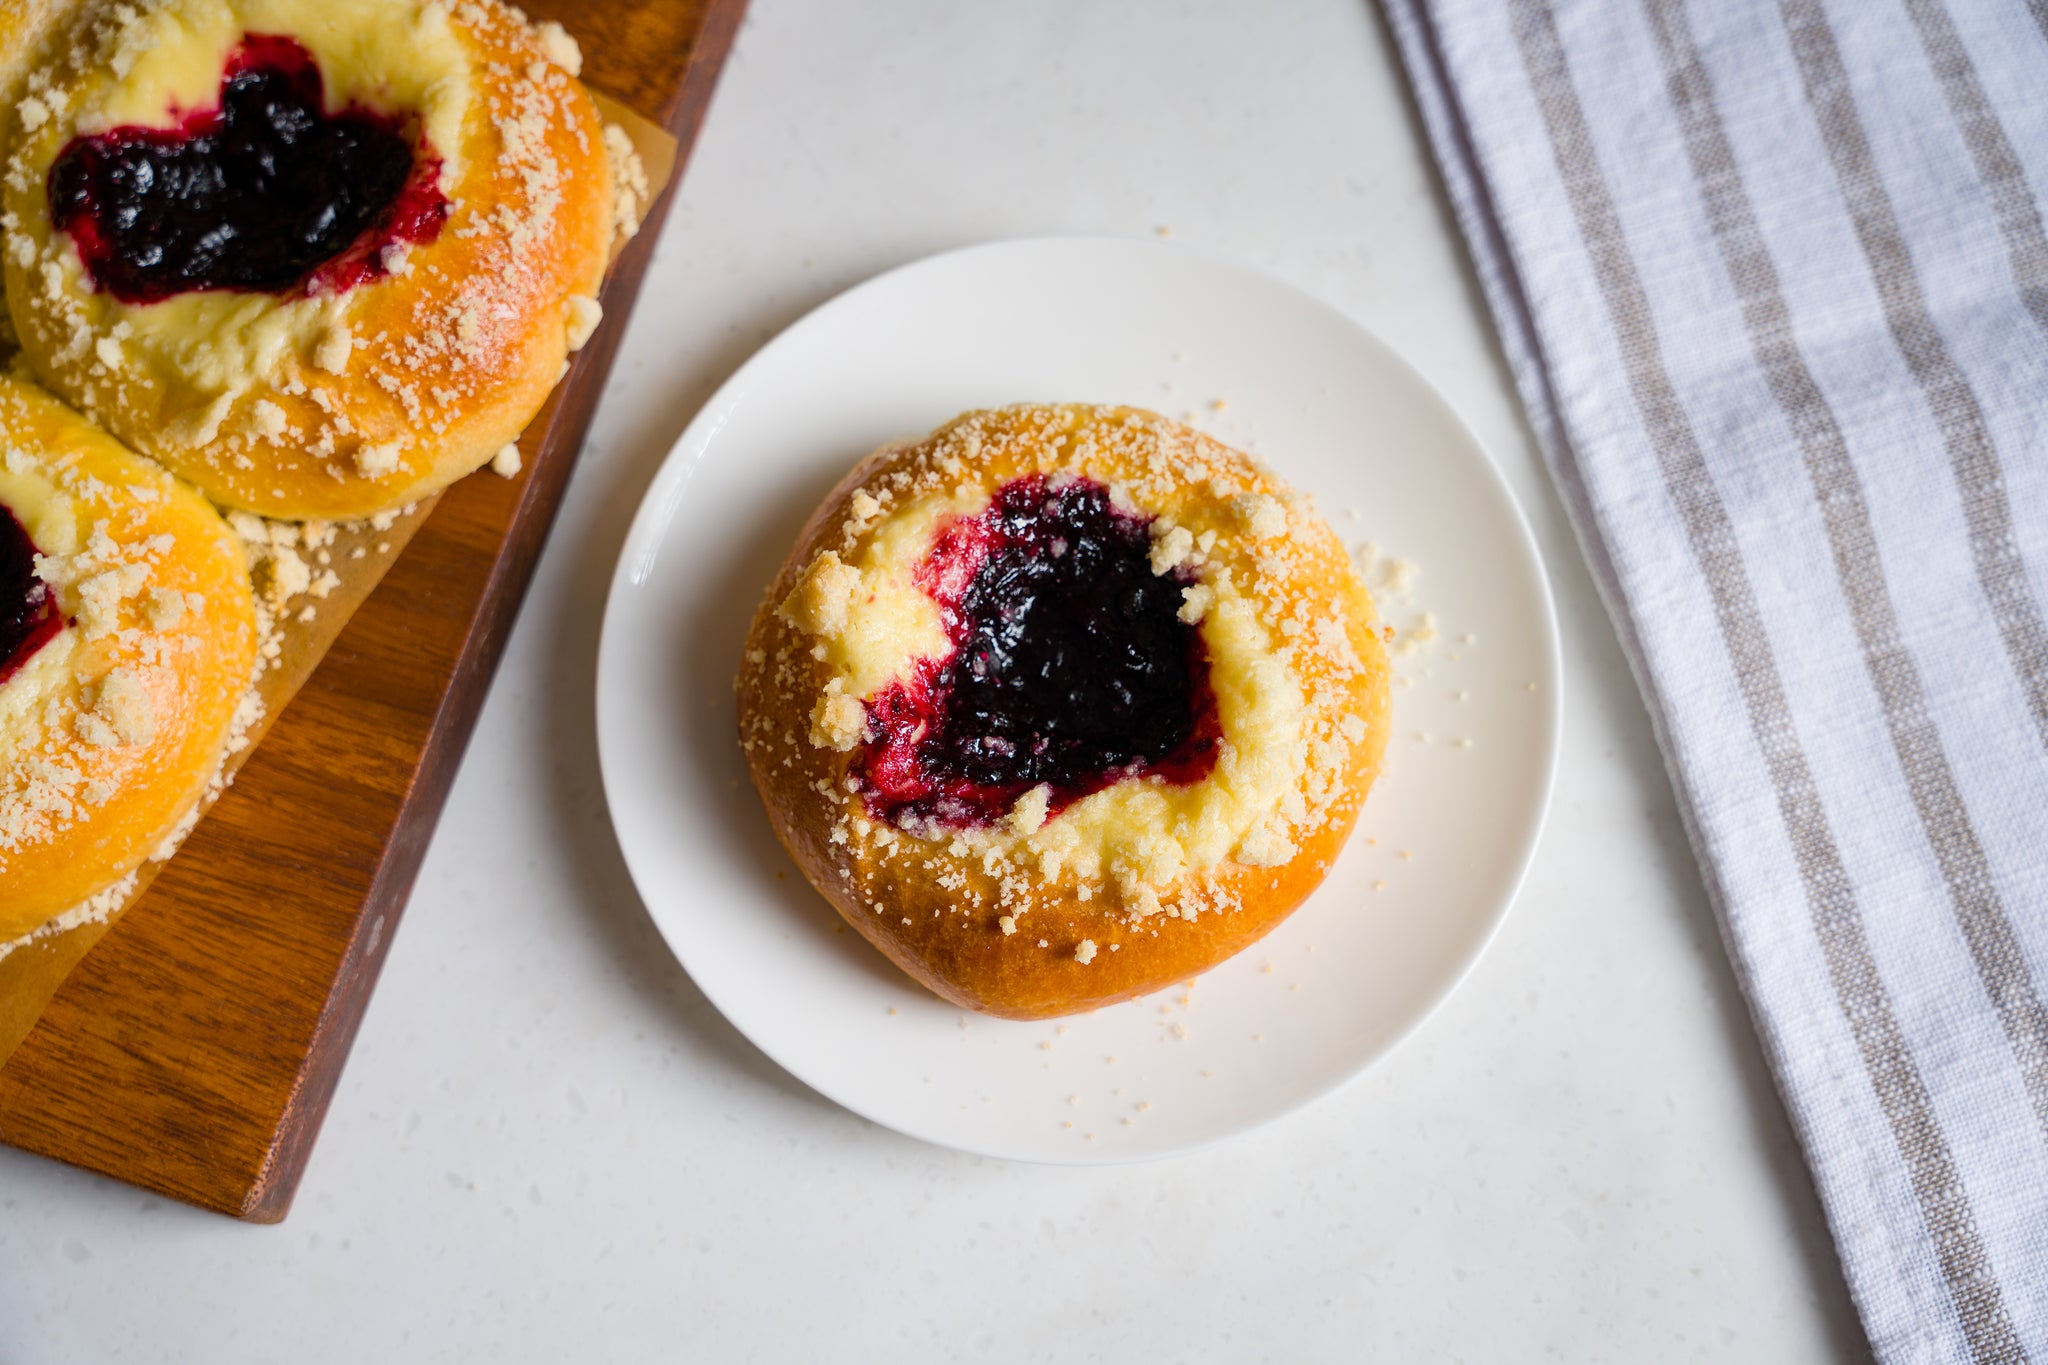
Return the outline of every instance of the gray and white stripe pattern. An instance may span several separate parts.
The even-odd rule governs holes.
[[[2048,1361],[2048,623],[2048,232],[2048,2],[2013,0],[1382,0],[1531,418],[1643,687],[1761,1035],[1814,1172],[1866,1330],[1884,1361]]]

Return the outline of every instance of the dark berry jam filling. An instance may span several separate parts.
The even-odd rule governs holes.
[[[893,684],[869,704],[869,743],[854,765],[873,815],[956,826],[990,824],[1007,814],[1020,796],[1042,783],[1051,786],[1053,811],[1129,777],[1151,774],[1176,783],[1200,782],[1214,768],[1221,732],[1202,633],[1179,618],[1188,575],[1152,573],[1148,519],[1117,510],[1101,483],[1032,476],[1005,484],[984,513],[949,524],[917,571],[917,583],[936,601],[953,650],[947,658],[922,661],[908,681]]]
[[[190,291],[219,290],[280,294],[341,292],[385,272],[381,254],[387,245],[433,241],[448,216],[449,203],[438,187],[440,160],[402,121],[357,105],[328,111],[321,73],[310,52],[290,37],[248,34],[227,61],[217,107],[188,114],[173,128],[122,127],[70,141],[53,164],[48,179],[52,222],[73,238],[94,285],[133,305],[154,302]]]
[[[5,506],[0,506],[0,685],[4,685],[47,643],[63,629],[64,621],[53,592],[33,571],[37,550],[25,528]]]

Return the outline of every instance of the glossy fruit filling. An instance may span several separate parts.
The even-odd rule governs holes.
[[[440,160],[400,119],[353,104],[330,112],[319,67],[306,49],[289,37],[249,34],[228,58],[216,107],[183,115],[173,128],[122,127],[70,141],[52,165],[47,184],[53,225],[72,237],[93,283],[128,304],[146,304],[200,289],[289,294],[337,293],[385,273],[384,248],[434,240],[448,216],[449,203],[438,187]]]
[[[1004,817],[1026,791],[1049,784],[1052,812],[1126,778],[1151,775],[1176,783],[1200,782],[1214,766],[1222,733],[1201,630],[1180,620],[1182,589],[1195,581],[1184,573],[1153,574],[1148,519],[1119,510],[1101,483],[1030,476],[1004,485],[984,513],[948,524],[917,571],[917,582],[936,602],[953,649],[946,657],[921,661],[908,680],[893,684],[869,703],[869,742],[854,766],[872,814],[899,823],[905,818],[955,827],[990,824]]]
[[[26,530],[7,507],[0,505],[0,685],[4,685],[47,643],[63,629],[64,620],[53,592],[33,571],[37,549]]]

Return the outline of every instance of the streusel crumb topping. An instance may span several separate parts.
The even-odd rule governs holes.
[[[1041,906],[1095,902],[1133,931],[1237,907],[1225,871],[1286,864],[1304,836],[1356,808],[1346,774],[1372,720],[1359,713],[1363,648],[1379,649],[1376,637],[1355,638],[1346,622],[1372,620],[1369,601],[1342,548],[1305,502],[1249,459],[1200,433],[1141,410],[1033,406],[967,414],[923,441],[881,451],[828,508],[819,547],[758,623],[741,682],[757,675],[773,704],[742,712],[742,742],[756,766],[801,772],[827,818],[827,837],[851,896],[884,914],[895,879],[931,879],[953,893],[956,914],[985,914],[1008,938]],[[953,649],[930,579],[933,546],[951,528],[982,515],[1002,487],[1038,476],[1054,491],[1086,480],[1106,487],[1117,513],[1147,524],[1150,573],[1176,583],[1179,620],[1199,630],[1222,734],[1213,766],[1199,781],[1179,782],[1155,774],[1123,779],[1055,809],[1049,786],[1026,789],[1000,821],[961,824],[907,812],[883,819],[860,778],[859,758],[880,740],[876,702]],[[1095,943],[1066,943],[1077,962],[1091,961]]]

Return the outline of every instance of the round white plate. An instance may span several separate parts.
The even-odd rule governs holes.
[[[648,490],[622,552],[608,601],[599,659],[597,729],[607,798],[625,858],[656,925],[703,991],[763,1052],[822,1093],[876,1122],[932,1142],[990,1155],[1050,1162],[1109,1162],[1171,1153],[1252,1127],[1322,1095],[1382,1055],[1450,992],[1495,932],[1528,866],[1547,802],[1559,739],[1559,676],[1555,621],[1539,559],[1518,508],[1474,437],[1420,377],[1376,338],[1325,304],[1246,267],[1182,248],[1118,240],[1044,239],[991,244],[922,260],[850,290],[790,327],[737,371],[689,426]],[[925,993],[841,923],[782,853],[748,781],[736,741],[732,680],[752,611],[811,508],[855,460],[886,441],[919,435],[965,409],[1029,401],[1127,402],[1196,421],[1311,493],[1346,544],[1375,543],[1421,568],[1408,605],[1390,595],[1381,606],[1396,626],[1432,611],[1436,642],[1399,661],[1390,759],[1347,849],[1315,896],[1268,938],[1184,988],[1063,1021],[1019,1024],[966,1013]]]

